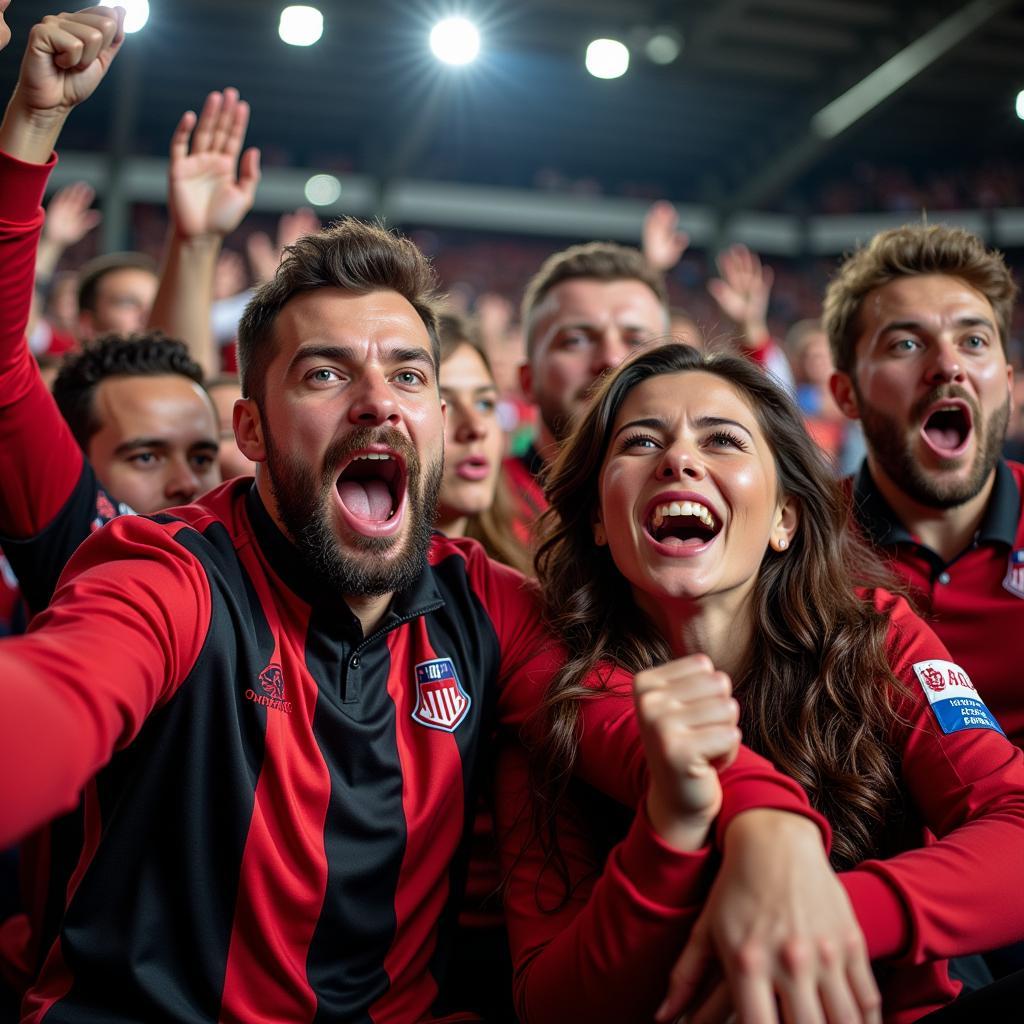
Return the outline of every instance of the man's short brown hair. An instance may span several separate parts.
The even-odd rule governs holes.
[[[622,280],[636,280],[648,286],[665,309],[667,318],[668,294],[663,275],[649,264],[639,250],[611,242],[598,241],[573,246],[548,257],[526,287],[521,309],[521,320],[527,343],[527,357],[532,358],[535,345],[531,320],[536,309],[553,288],[566,281],[576,279],[590,279],[606,282]]]
[[[257,291],[246,307],[238,327],[238,352],[242,395],[263,402],[266,371],[275,354],[274,325],[281,310],[295,296],[324,288],[337,288],[360,295],[379,290],[395,291],[410,303],[424,324],[430,337],[432,357],[436,371],[440,360],[436,304],[439,300],[436,276],[428,260],[412,242],[382,227],[351,219],[345,219],[322,231],[304,237],[288,247],[274,277]]]
[[[78,306],[81,311],[95,312],[100,284],[103,278],[112,273],[124,270],[139,270],[157,276],[158,272],[156,261],[145,253],[127,251],[104,254],[89,261],[80,268],[78,275]]]
[[[836,369],[847,374],[853,374],[861,304],[868,293],[900,277],[935,274],[956,277],[985,296],[992,306],[1004,351],[1007,346],[1017,288],[1000,252],[987,249],[981,239],[962,228],[945,225],[907,225],[876,234],[867,246],[859,249],[845,260],[829,284],[824,300],[823,325],[827,333]]]

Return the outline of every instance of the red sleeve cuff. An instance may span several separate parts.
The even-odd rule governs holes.
[[[639,902],[647,906],[656,905],[672,912],[702,903],[717,866],[717,859],[708,845],[696,852],[682,852],[666,844],[651,826],[645,810],[641,808],[624,840],[612,852],[609,864],[622,878]]]
[[[0,221],[19,223],[30,223],[39,212],[47,181],[58,159],[53,152],[46,164],[27,163],[0,151],[0,180],[4,184],[0,191]]]
[[[867,944],[870,959],[895,959],[905,953],[911,942],[911,923],[903,904],[895,890],[878,874],[863,866],[855,870],[842,873],[839,877],[849,897]]]
[[[827,852],[831,846],[831,829],[827,820],[810,806],[804,793],[798,783],[772,769],[771,774],[753,778],[747,778],[732,785],[727,772],[722,774],[723,803],[715,825],[715,842],[720,849],[724,847],[724,838],[726,829],[738,815],[748,810],[767,809],[787,812],[803,816],[816,824],[822,834],[822,841]]]

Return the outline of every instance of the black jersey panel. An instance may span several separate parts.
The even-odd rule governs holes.
[[[354,650],[345,620],[328,609],[318,608],[311,619],[306,652],[307,665],[321,691],[313,728],[331,778],[331,794],[325,825],[328,877],[324,906],[307,956],[308,979],[318,999],[317,1022],[369,1020],[367,1009],[388,986],[383,964],[395,932],[394,894],[397,887],[406,840],[402,801],[402,778],[395,738],[394,708],[384,684],[391,671],[390,650],[385,643],[374,643],[360,653],[353,668]],[[355,672],[376,683],[366,686],[348,686],[348,691],[360,693],[358,715],[341,703],[348,677]]]

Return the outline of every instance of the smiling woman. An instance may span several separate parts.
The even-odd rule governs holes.
[[[1024,916],[1004,899],[1023,879],[1016,864],[996,879],[993,852],[1024,840],[1024,762],[987,711],[968,677],[903,599],[885,590],[891,578],[849,525],[847,499],[789,399],[766,375],[742,359],[704,356],[685,345],[646,349],[609,374],[552,467],[537,566],[549,620],[569,653],[538,718],[529,773],[516,753],[506,753],[499,806],[518,1012],[528,1022],[566,1019],[565,991],[585,1000],[587,1020],[650,1021],[669,984],[670,967],[705,899],[698,943],[684,954],[659,1021],[698,1008],[689,999],[702,987],[712,1010],[726,1013],[731,1000],[744,1020],[744,987],[705,988],[712,954],[735,983],[742,951],[759,938],[745,931],[745,907],[769,900],[774,878],[760,859],[735,900],[728,832],[718,884],[707,894],[708,863],[699,849],[713,840],[683,799],[666,805],[663,764],[673,764],[708,723],[730,726],[738,715],[745,743],[797,780],[833,826],[832,860],[873,960],[887,962],[882,988],[885,1021],[908,1022],[956,997],[945,961],[1024,935]],[[655,837],[620,823],[570,776],[578,743],[583,701],[603,697],[586,678],[603,659],[634,672],[641,732],[650,731],[659,703],[678,724],[661,746],[644,740],[652,778],[644,807]],[[813,992],[807,1019],[876,1021],[871,984],[846,967],[836,974],[833,946],[809,984],[794,984],[783,968],[760,1004],[771,1021],[776,996],[791,1008]],[[704,785],[724,764],[722,743],[691,763],[686,786]],[[652,894],[650,877],[663,877],[670,863],[675,883]],[[967,884],[973,899],[953,906],[945,894]],[[722,716],[730,681],[738,703]]]

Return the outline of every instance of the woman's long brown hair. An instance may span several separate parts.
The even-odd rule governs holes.
[[[550,626],[570,652],[538,713],[539,737],[531,755],[534,786],[540,797],[538,825],[550,841],[553,813],[563,796],[577,747],[580,699],[601,699],[585,681],[602,660],[635,673],[670,659],[670,646],[628,596],[630,583],[617,570],[607,548],[594,545],[592,525],[599,505],[598,480],[617,415],[630,391],[644,380],[664,374],[705,371],[729,382],[750,404],[774,456],[780,495],[797,500],[800,522],[786,552],[765,552],[753,593],[754,636],[742,677],[734,680],[745,743],[803,786],[812,804],[833,826],[832,864],[843,869],[882,851],[899,815],[898,760],[889,740],[894,722],[894,679],[886,653],[887,620],[857,588],[894,587],[893,581],[875,555],[850,527],[848,497],[809,435],[794,404],[764,372],[737,356],[706,356],[686,345],[671,344],[645,350],[616,369],[604,382],[553,465],[546,485],[550,507],[541,520],[536,566]]]

